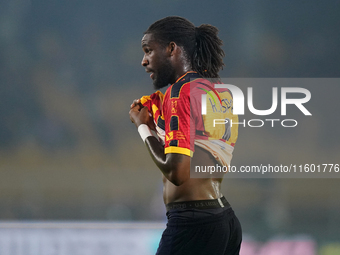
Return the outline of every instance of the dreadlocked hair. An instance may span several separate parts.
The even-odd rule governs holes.
[[[192,69],[205,78],[219,78],[218,72],[224,67],[223,58],[225,55],[222,49],[222,41],[218,36],[218,28],[208,24],[203,24],[196,28],[193,23],[184,18],[176,16],[170,16],[157,21],[150,26],[143,34],[153,34],[155,40],[165,46],[167,46],[170,42],[174,42],[178,45],[183,47],[185,53],[187,58],[191,63]]]

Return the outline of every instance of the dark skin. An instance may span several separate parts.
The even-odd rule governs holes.
[[[220,189],[222,178],[198,178],[196,179],[190,178],[190,166],[209,166],[216,165],[216,162],[210,153],[196,146],[193,157],[181,154],[173,153],[164,154],[164,147],[154,136],[146,137],[145,144],[153,160],[163,174],[163,182],[164,186],[163,193],[164,203],[198,200],[214,199],[222,197]],[[151,72],[150,77],[153,79],[155,88],[160,88],[159,83],[163,82],[163,86],[175,83],[177,79],[187,72],[192,70],[190,62],[187,59],[182,48],[174,42],[170,42],[167,46],[163,46],[155,40],[152,34],[145,34],[142,40],[142,46],[144,53],[141,65],[145,67],[147,72]],[[146,107],[143,108],[139,100],[134,100],[129,113],[131,121],[135,124],[137,128],[142,124],[148,125],[150,129],[154,129],[154,125]]]

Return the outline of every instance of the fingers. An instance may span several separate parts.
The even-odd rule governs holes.
[[[153,116],[151,112],[150,113],[147,107],[143,107],[142,109],[141,107],[140,113],[146,115],[144,116],[148,115],[150,119],[151,117],[152,119],[152,115]]]
[[[131,105],[130,104],[130,108],[134,108],[133,107],[140,104],[141,103],[140,99],[135,99]]]
[[[131,107],[130,111],[139,111],[139,105],[135,105]]]
[[[132,114],[133,110],[132,108],[129,112],[129,116],[132,123],[134,123],[134,121],[132,117]]]
[[[136,122],[134,121],[134,117],[139,113],[139,106],[137,105],[133,106],[132,106],[129,112],[130,119],[132,123]]]
[[[143,107],[140,111],[141,113],[145,113],[143,112],[148,111],[148,108],[147,107]]]
[[[149,112],[147,107],[140,106],[140,102],[139,104],[134,104],[135,102],[138,103],[139,101],[140,100],[135,100],[131,106],[129,113],[130,118],[131,122],[135,124],[137,127],[141,124],[148,124],[152,118],[152,114],[150,113]]]

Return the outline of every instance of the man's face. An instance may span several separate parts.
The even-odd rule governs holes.
[[[144,56],[142,60],[142,66],[146,68],[146,72],[150,72],[151,74],[150,76],[153,81],[154,88],[159,89],[164,87],[170,84],[175,82],[175,71],[170,60],[170,55],[167,51],[167,47],[163,46],[154,39],[152,34],[145,34],[142,39],[142,48],[144,52]]]

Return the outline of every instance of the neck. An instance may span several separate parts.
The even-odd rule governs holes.
[[[185,62],[180,64],[179,66],[178,64],[176,70],[175,68],[176,74],[176,80],[177,80],[182,76],[189,71],[192,71],[191,63],[190,65],[186,60]]]

